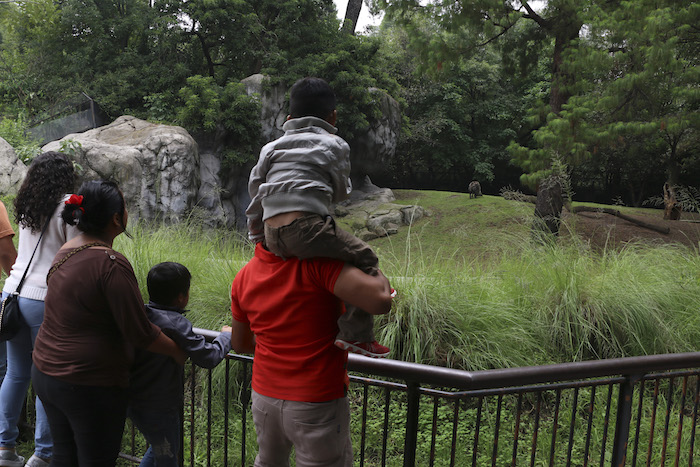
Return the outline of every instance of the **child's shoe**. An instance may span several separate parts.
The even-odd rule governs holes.
[[[33,454],[28,460],[24,467],[49,467],[51,461],[43,459],[35,454]]]
[[[335,345],[344,350],[370,357],[379,358],[388,356],[390,352],[389,348],[380,344],[376,341],[372,342],[346,341],[342,339],[335,339]]]
[[[20,456],[16,453],[14,449],[2,449],[0,452],[0,466],[7,467],[24,467],[24,457]]]

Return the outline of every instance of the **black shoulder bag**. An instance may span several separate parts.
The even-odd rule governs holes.
[[[21,314],[18,301],[19,295],[31,264],[42,238],[51,220],[52,214],[47,220],[43,228],[40,236],[29,262],[19,283],[15,291],[7,296],[2,302],[0,309],[0,342],[4,342],[14,337],[25,322]]]

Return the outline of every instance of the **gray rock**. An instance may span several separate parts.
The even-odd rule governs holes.
[[[12,146],[4,139],[0,137],[0,194],[4,195],[17,193],[26,174],[28,168],[18,158]]]
[[[268,78],[261,74],[254,74],[240,81],[245,85],[247,94],[252,95],[256,94],[260,96],[261,108],[261,113],[260,117],[261,125],[261,140],[263,144],[276,139],[283,135],[282,127],[287,118],[288,114],[286,95],[287,90],[285,86],[279,84],[275,86],[266,86],[265,80]]]
[[[407,206],[401,209],[403,217],[403,223],[410,226],[419,220],[425,217],[426,213],[424,209],[420,206],[413,205],[411,206]]]
[[[200,182],[200,162],[197,145],[193,138],[181,127],[155,124],[129,116],[122,116],[109,125],[78,134],[71,134],[58,141],[51,142],[43,147],[44,151],[60,149],[61,141],[71,140],[81,144],[75,154],[76,162],[82,166],[81,180],[102,179],[112,179],[118,182],[125,195],[131,214],[137,218],[149,220],[158,219],[168,222],[180,221],[196,205]]]
[[[385,92],[375,88],[370,88],[369,91],[374,99],[379,103],[381,117],[371,122],[367,131],[357,136],[350,142],[351,152],[352,174],[353,181],[360,180],[366,175],[370,174],[374,177],[387,177],[391,159],[395,156],[402,119],[399,103]]]

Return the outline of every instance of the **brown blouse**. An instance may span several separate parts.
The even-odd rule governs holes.
[[[118,252],[100,247],[93,247],[78,252],[66,260],[49,278],[46,298],[44,319],[35,342],[33,357],[36,367],[45,374],[72,384],[102,386],[128,386],[129,369],[133,360],[135,347],[145,348],[151,344],[159,334],[160,329],[149,321],[145,313],[143,300],[132,268],[128,260]],[[70,253],[71,249],[62,248],[54,259],[54,264]]]

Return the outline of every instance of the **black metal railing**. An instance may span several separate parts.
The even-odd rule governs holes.
[[[351,380],[350,398],[355,465],[407,466],[558,465],[693,465],[696,448],[700,379],[700,352],[568,363],[543,366],[470,372],[385,359],[372,359],[355,355],[348,357]],[[253,357],[230,354],[222,365],[211,371],[191,368],[188,372],[184,422],[183,465],[231,466],[253,464],[256,450],[255,433],[250,412],[250,369]],[[137,436],[131,438],[131,453],[135,458],[143,447]],[[202,334],[213,336],[215,332],[198,329]]]

